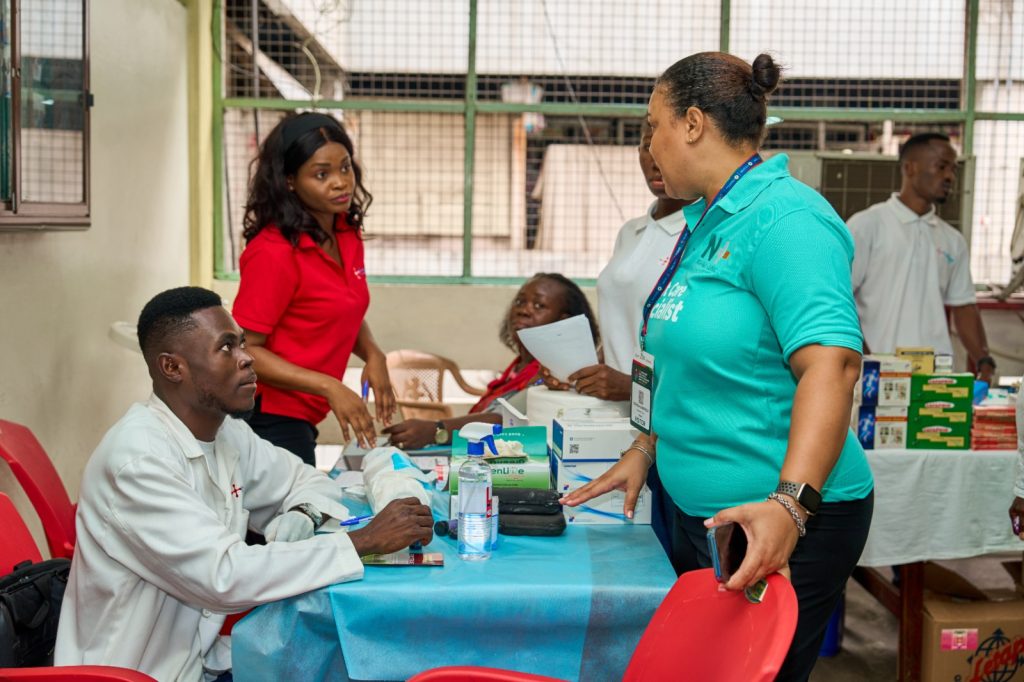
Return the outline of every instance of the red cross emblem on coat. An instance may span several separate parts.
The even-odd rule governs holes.
[[[239,497],[239,493],[244,489],[242,487],[235,485],[237,484],[232,484],[231,494],[235,497]]]

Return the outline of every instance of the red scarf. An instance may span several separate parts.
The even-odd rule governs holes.
[[[468,412],[472,414],[482,412],[497,398],[504,395],[522,390],[535,381],[539,373],[540,367],[538,360],[533,360],[520,370],[515,372],[516,365],[522,360],[517,356],[499,377],[488,384],[486,393],[481,398]]]

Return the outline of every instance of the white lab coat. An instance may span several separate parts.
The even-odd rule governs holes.
[[[107,664],[140,670],[160,680],[197,680],[231,665],[227,643],[217,635],[225,615],[336,583],[362,578],[363,567],[346,533],[329,533],[298,542],[250,546],[243,542],[247,527],[262,531],[272,518],[301,502],[309,502],[330,517],[347,518],[337,485],[295,456],[261,439],[241,420],[226,419],[215,439],[215,457],[208,461],[192,434],[161,400],[153,396],[144,404],[135,404],[101,441],[84,471],[77,513],[77,543],[61,614],[55,653],[55,665]]]

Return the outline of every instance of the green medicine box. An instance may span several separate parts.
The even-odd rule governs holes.
[[[938,400],[944,400],[953,402],[960,406],[965,406],[969,409],[973,399],[974,375],[967,373],[955,374],[917,374],[911,375],[910,403],[926,403]]]
[[[504,456],[495,457],[489,456],[485,458],[492,470],[492,485],[496,487],[524,488],[529,489],[551,489],[551,467],[547,446],[547,429],[542,426],[521,426],[505,429],[494,437],[499,454]],[[458,469],[467,459],[467,441],[456,432],[453,436],[449,486],[452,496],[458,493]]]

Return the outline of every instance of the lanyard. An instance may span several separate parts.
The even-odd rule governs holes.
[[[649,318],[652,310],[680,266],[681,260],[691,235],[699,226],[712,207],[729,192],[750,169],[759,164],[763,160],[756,152],[735,171],[709,204],[705,208],[700,218],[692,230],[689,226],[685,227],[678,239],[666,268],[658,280],[654,288],[649,295],[643,307],[643,323],[640,334],[641,349],[645,351],[645,343]]]

